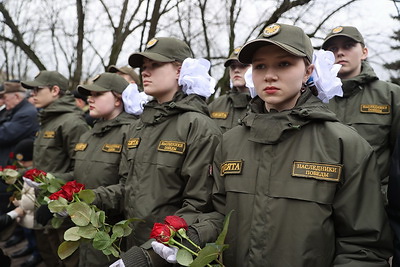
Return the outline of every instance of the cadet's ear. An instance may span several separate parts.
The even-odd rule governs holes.
[[[52,94],[54,97],[59,96],[60,92],[61,89],[56,85],[54,85],[51,89]]]
[[[367,59],[368,55],[368,48],[367,47],[363,47],[362,50],[362,55],[361,60],[363,60]]]

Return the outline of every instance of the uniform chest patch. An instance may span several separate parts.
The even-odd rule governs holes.
[[[87,148],[88,144],[86,143],[77,143],[75,146],[74,150],[77,151],[83,151]]]
[[[55,131],[45,131],[43,135],[44,138],[49,139],[54,139],[55,137]]]
[[[339,182],[340,180],[342,169],[342,165],[338,164],[328,164],[309,162],[294,161],[292,168],[292,176],[296,177],[309,178],[320,180],[328,181]]]
[[[104,144],[102,148],[102,151],[109,153],[120,153],[122,150],[122,145],[120,144]]]
[[[211,118],[216,119],[226,119],[228,117],[229,113],[227,112],[212,112],[210,115]]]
[[[234,161],[227,161],[221,164],[220,171],[220,176],[224,176],[227,174],[241,174],[243,166],[243,160],[238,160]]]
[[[360,112],[363,113],[367,113],[384,114],[390,114],[390,105],[384,105],[366,104],[361,104],[360,107]]]
[[[186,144],[185,142],[171,141],[165,141],[161,140],[159,143],[158,147],[158,151],[162,151],[175,153],[182,154],[184,153],[186,148]]]
[[[140,142],[140,138],[130,138],[127,142],[127,148],[130,149],[137,148]]]

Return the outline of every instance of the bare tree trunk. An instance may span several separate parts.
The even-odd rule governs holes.
[[[76,64],[74,73],[71,80],[71,89],[74,90],[81,81],[82,74],[83,56],[83,50],[84,30],[85,14],[83,5],[82,0],[76,0],[77,15],[78,23],[78,36],[76,47]]]
[[[21,34],[19,31],[18,27],[17,27],[9,14],[8,10],[7,10],[2,2],[0,2],[0,12],[3,14],[4,18],[4,22],[11,30],[14,35],[13,39],[8,38],[2,35],[1,34],[0,39],[13,43],[16,46],[20,47],[26,54],[28,58],[32,60],[33,63],[37,66],[39,70],[45,70],[46,68],[34,51],[32,50],[30,46],[25,43]]]

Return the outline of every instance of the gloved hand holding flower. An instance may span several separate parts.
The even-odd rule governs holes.
[[[230,212],[225,219],[223,230],[215,243],[209,243],[203,248],[200,247],[189,238],[187,234],[188,226],[186,222],[183,218],[176,216],[167,216],[164,221],[164,223],[155,223],[151,232],[150,237],[156,239],[157,242],[152,242],[152,246],[154,251],[168,262],[173,263],[179,263],[179,265],[196,267],[209,266],[211,267],[211,262],[215,261],[218,264],[213,264],[212,266],[223,266],[221,259],[222,253],[228,246],[224,242],[228,227],[230,215]],[[188,241],[195,249],[193,250],[183,244],[183,240]],[[196,258],[192,259],[194,255]]]

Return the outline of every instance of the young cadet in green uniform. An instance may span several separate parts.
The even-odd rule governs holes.
[[[78,182],[85,184],[85,188],[94,189],[100,186],[111,186],[119,183],[118,175],[122,149],[128,139],[129,134],[128,132],[130,124],[138,118],[135,116],[124,112],[122,93],[129,84],[124,78],[114,73],[103,73],[95,78],[93,84],[87,85],[79,85],[77,88],[80,94],[87,96],[90,109],[90,116],[97,120],[92,129],[82,135],[75,147],[75,164],[73,175]],[[80,245],[79,252],[79,266],[108,266],[117,259],[111,256],[107,257],[101,251],[94,249],[89,243]],[[108,219],[108,223],[114,224],[124,218],[115,214],[107,214]]]
[[[210,195],[212,187],[211,167],[213,154],[222,134],[218,127],[209,116],[205,98],[211,95],[214,88],[210,83],[212,79],[208,74],[209,62],[203,59],[193,59],[189,46],[181,40],[167,37],[159,37],[149,41],[144,52],[131,54],[129,64],[133,67],[140,67],[142,77],[144,92],[155,99],[147,103],[137,123],[132,126],[127,146],[123,151],[120,170],[121,176],[125,179],[122,203],[126,218],[136,217],[145,220],[135,224],[128,246],[132,248],[123,254],[118,266],[158,266],[157,260],[167,263],[151,250],[150,241],[143,247],[137,247],[149,240],[150,233],[155,222],[162,222],[167,215],[175,214],[181,216],[190,224],[197,222],[199,214],[212,211]],[[106,199],[119,200],[116,195],[109,196],[103,192],[97,194],[103,205],[118,205]],[[195,229],[190,229],[189,232],[203,232],[200,226]]]
[[[394,84],[379,80],[374,71],[367,61],[368,51],[361,33],[355,27],[347,26],[340,26],[334,28],[325,38],[322,48],[333,52],[335,56],[335,61],[342,66],[338,74],[342,81],[343,97],[336,96],[329,103],[329,108],[336,113],[337,117],[344,123],[355,128],[359,134],[367,140],[377,153],[378,164],[383,193],[386,195],[390,163],[390,156],[395,145],[397,133],[400,131],[400,87]]]
[[[250,68],[250,64],[242,64],[237,59],[237,55],[241,47],[236,47],[224,64],[224,66],[229,68],[229,72],[231,89],[228,93],[213,100],[208,106],[211,117],[224,132],[239,124],[239,121],[248,110],[248,104],[251,99],[244,77],[246,71]]]
[[[75,147],[78,142],[81,135],[86,132],[89,128],[80,109],[76,107],[73,95],[68,90],[68,80],[62,75],[55,71],[41,71],[33,81],[27,81],[21,82],[22,86],[28,89],[32,89],[35,106],[41,109],[39,114],[40,128],[34,143],[33,162],[33,167],[47,172],[56,173],[65,173],[71,171],[74,166]],[[58,257],[57,250],[59,245],[63,240],[63,233],[66,229],[63,227],[59,229],[48,229],[36,231],[39,251],[43,259],[47,266],[76,266],[78,258],[76,254],[62,261]],[[43,206],[36,212],[39,224],[41,215],[45,214],[49,214],[47,207]]]
[[[261,35],[244,45],[238,56],[239,61],[245,64],[252,64],[252,77],[257,94],[251,101],[251,111],[244,118],[241,125],[224,134],[223,139],[216,151],[213,166],[215,182],[213,193],[213,203],[216,210],[223,214],[233,210],[226,241],[229,246],[224,255],[224,266],[235,267],[294,266],[298,267],[365,266],[389,266],[387,261],[392,251],[391,235],[380,191],[375,152],[367,142],[352,129],[340,123],[333,112],[314,96],[305,83],[312,73],[314,66],[310,63],[313,57],[313,49],[310,40],[303,30],[295,26],[275,23],[266,27]]]

